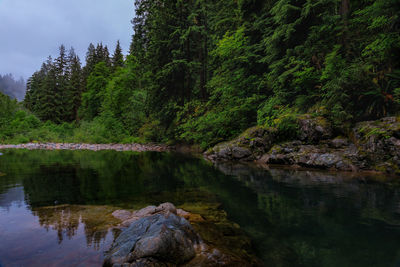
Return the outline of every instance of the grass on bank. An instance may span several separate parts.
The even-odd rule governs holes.
[[[119,122],[109,117],[99,117],[89,122],[85,121],[69,123],[56,124],[49,121],[45,122],[41,122],[37,117],[22,110],[18,110],[13,119],[1,124],[0,129],[0,143],[7,144],[17,144],[33,142],[80,143],[144,143],[147,141],[142,138],[129,136]]]

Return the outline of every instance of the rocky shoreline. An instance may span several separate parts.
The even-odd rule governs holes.
[[[332,126],[325,118],[308,115],[304,115],[297,120],[298,128],[295,139],[290,141],[282,140],[280,131],[275,128],[254,127],[249,129],[237,138],[231,141],[219,144],[205,152],[204,156],[212,162],[226,161],[247,162],[254,162],[269,165],[288,165],[300,168],[312,168],[342,171],[376,171],[389,174],[400,175],[400,117],[388,117],[378,120],[361,122],[357,124],[345,135],[336,135]]]
[[[258,126],[248,129],[236,139],[218,144],[202,154],[205,158],[213,162],[229,161],[236,162],[253,162],[264,165],[284,165],[296,168],[312,168],[339,171],[375,171],[389,174],[400,175],[400,117],[388,117],[373,121],[358,122],[347,134],[338,134],[324,117],[315,117],[306,114],[301,116],[297,119],[298,129],[294,137],[289,140],[282,140],[281,132],[275,128],[267,128]],[[109,144],[55,143],[28,143],[15,145],[0,145],[0,149],[24,149],[33,150],[37,149],[50,150],[90,150],[95,151],[106,150],[143,152],[148,151],[164,152],[169,151],[194,152],[189,149],[183,150],[178,147],[159,144]]]
[[[158,144],[93,144],[71,143],[26,143],[28,144],[8,145],[0,145],[0,149],[17,149],[40,150],[84,150],[99,151],[104,150],[127,151],[135,151],[139,152],[152,151],[161,152],[173,150],[170,146]]]

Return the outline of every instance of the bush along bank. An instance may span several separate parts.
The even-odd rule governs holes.
[[[387,117],[374,121],[359,122],[344,135],[336,135],[332,125],[324,117],[314,117],[310,115],[299,115],[293,121],[292,128],[272,127],[265,127],[257,126],[249,129],[234,140],[218,144],[204,153],[205,157],[212,161],[254,161],[264,164],[275,164],[290,165],[303,167],[347,171],[377,171],[400,175],[400,117]]]

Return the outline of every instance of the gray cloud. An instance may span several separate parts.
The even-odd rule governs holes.
[[[11,73],[17,77],[22,76],[27,79],[32,73],[40,68],[42,62],[46,59],[48,55],[57,56],[59,44],[63,44],[68,48],[73,46],[83,62],[89,42],[95,43],[102,42],[109,47],[111,53],[118,38],[125,53],[128,49],[133,31],[130,22],[134,15],[134,7],[133,0],[0,0],[0,74]]]

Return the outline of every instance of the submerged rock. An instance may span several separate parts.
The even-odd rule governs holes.
[[[111,248],[106,254],[104,266],[216,266],[255,266],[260,265],[257,260],[249,260],[227,253],[223,252],[219,249],[206,244],[191,223],[196,222],[200,224],[196,228],[206,222],[202,216],[192,214],[181,209],[176,209],[174,205],[170,203],[165,203],[158,206],[149,206],[138,211],[133,212],[118,210],[113,213],[114,216],[122,220],[120,226],[125,227],[115,240]]]
[[[161,213],[142,218],[132,223],[127,229],[123,230],[112,246],[105,261],[105,266],[118,266],[118,264],[130,263],[133,266],[139,266],[145,262],[150,258],[152,262],[159,262],[173,264],[181,264],[190,260],[195,257],[195,250],[194,246],[199,243],[198,237],[191,226],[188,221],[172,213]]]

